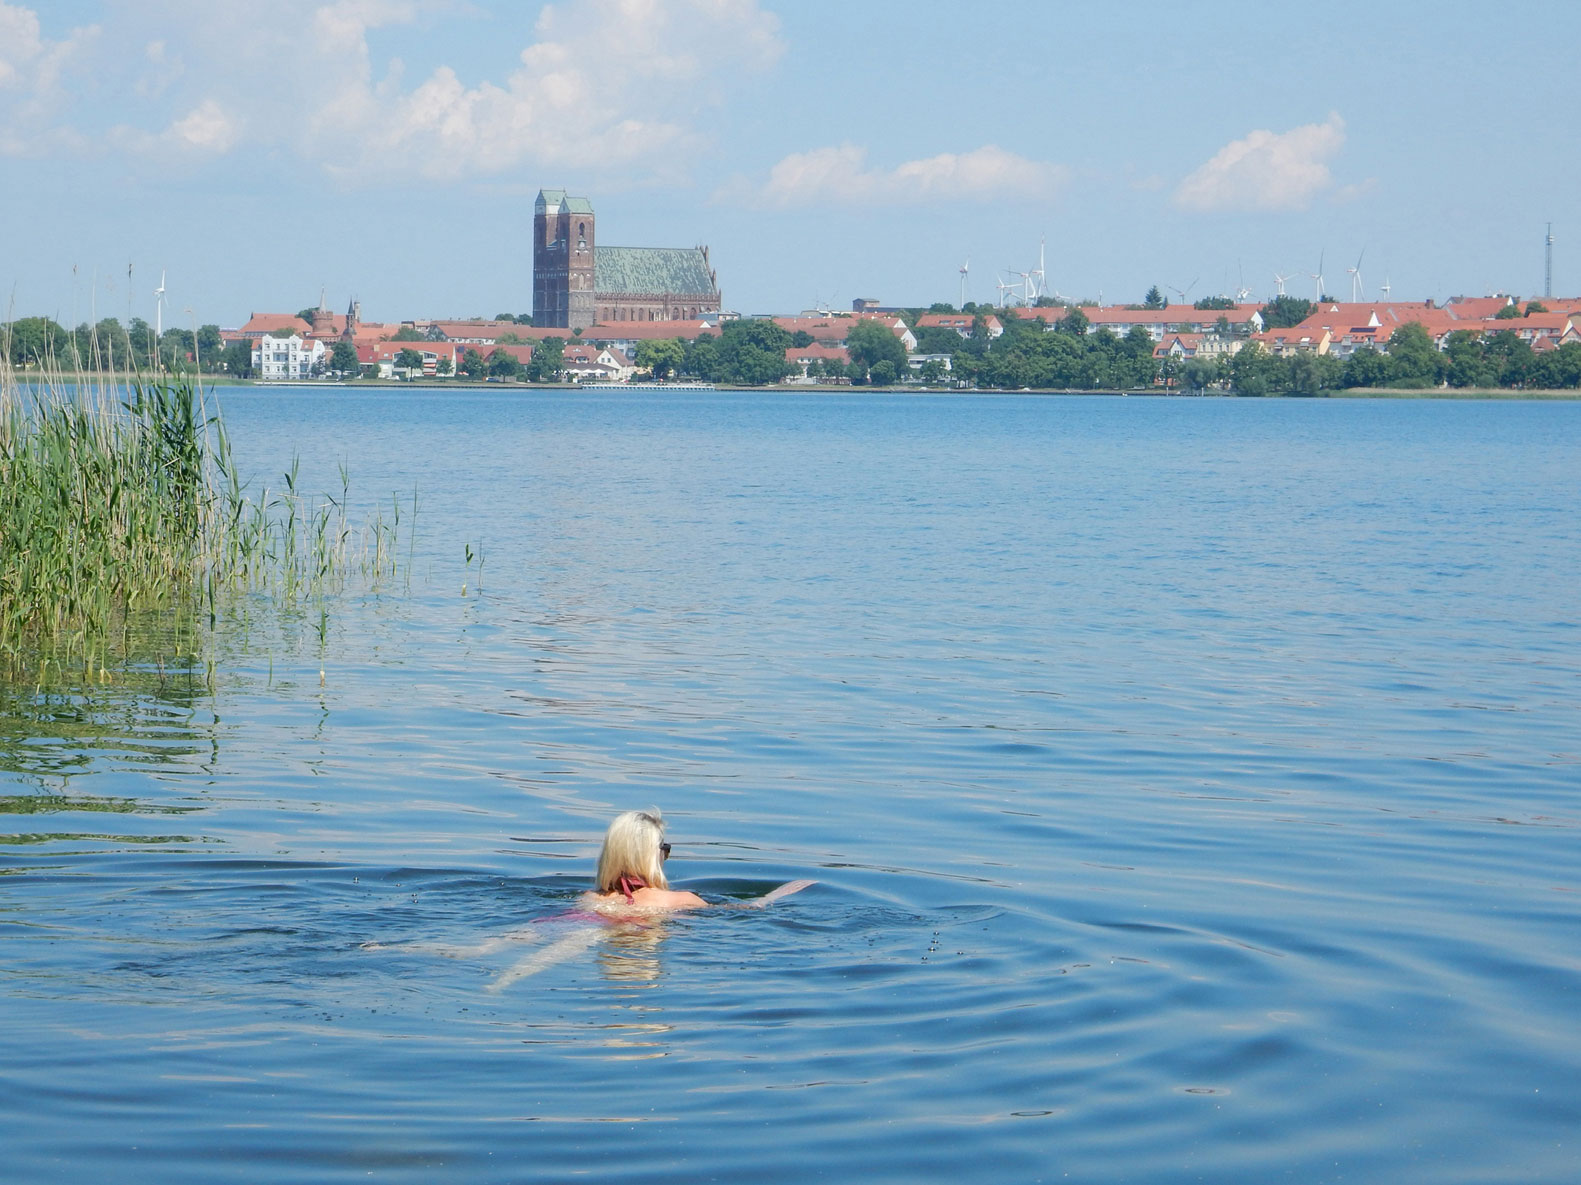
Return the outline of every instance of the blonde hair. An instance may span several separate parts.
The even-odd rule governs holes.
[[[649,887],[668,889],[668,883],[663,871],[660,845],[665,834],[661,812],[657,808],[646,811],[628,811],[617,816],[608,827],[597,863],[597,891],[604,895],[618,890],[621,876],[638,877]]]

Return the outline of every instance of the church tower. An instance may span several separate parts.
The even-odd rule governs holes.
[[[561,223],[560,214],[565,195],[563,190],[540,190],[536,200],[533,224],[533,322],[535,327],[565,327],[567,285],[565,245],[560,235]]]
[[[561,209],[567,247],[567,267],[568,295],[567,318],[562,324],[569,329],[586,329],[596,322],[594,210],[587,198],[567,197]]]
[[[535,202],[533,229],[533,319],[535,327],[585,329],[595,322],[595,214],[588,198],[569,196],[562,190],[541,190]]]

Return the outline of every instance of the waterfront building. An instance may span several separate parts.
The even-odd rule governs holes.
[[[326,353],[324,342],[318,339],[307,339],[295,332],[283,332],[278,335],[265,333],[260,336],[252,351],[252,363],[255,373],[261,379],[279,381],[304,379],[310,377],[323,361]]]
[[[706,246],[683,248],[600,247],[597,243],[596,216],[590,201],[558,190],[541,190],[536,198],[533,228],[533,323],[538,328],[586,329],[599,322],[690,320],[718,316],[722,299]]]

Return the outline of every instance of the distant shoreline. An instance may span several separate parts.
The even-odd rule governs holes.
[[[1471,401],[1581,401],[1581,389],[1432,388],[1416,389],[1382,388],[1347,388],[1328,390],[1317,396],[1239,396],[1231,392],[1214,391],[1194,396],[1150,390],[1040,388],[1017,389],[854,385],[776,384],[759,387],[716,385],[712,389],[721,392],[757,392],[855,395],[878,393],[890,395],[1007,395],[1022,394],[1105,397],[1231,398],[1288,400],[1313,399],[1381,399]],[[701,390],[699,386],[679,383],[665,386],[629,384],[592,385],[573,383],[501,383],[453,378],[419,381],[357,379],[346,383],[327,380],[285,381],[248,379],[203,375],[205,386],[248,389],[447,390],[582,390],[650,392]],[[102,381],[106,376],[95,372],[56,373],[47,376],[50,382]],[[13,378],[22,384],[34,381],[29,371],[13,371]],[[126,382],[148,377],[128,374],[113,376]]]

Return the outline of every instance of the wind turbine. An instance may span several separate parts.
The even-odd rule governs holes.
[[[1320,263],[1318,272],[1308,274],[1315,280],[1315,290],[1314,303],[1321,303],[1323,296],[1322,292],[1324,279],[1323,270],[1323,263],[1326,256],[1326,249],[1320,253]]]
[[[1391,291],[1391,287],[1387,276],[1380,288],[1381,295],[1387,300]]]
[[[961,290],[960,302],[957,309],[963,309],[966,302],[967,287],[969,268],[969,255],[959,269]]]
[[[1196,278],[1182,290],[1171,285],[1164,285],[1171,291],[1176,292],[1182,304],[1186,304],[1188,300],[1188,295],[1200,278],[1200,276]]]
[[[1246,301],[1251,295],[1250,290],[1245,286],[1244,279],[1244,270],[1238,261],[1238,286],[1235,299],[1238,304]]]
[[[1284,286],[1286,281],[1292,277],[1288,274],[1282,275],[1275,272],[1274,277],[1278,286],[1277,295],[1282,298],[1286,295]]]
[[[156,304],[155,357],[155,370],[159,370],[159,358],[160,340],[162,336],[162,312],[166,290],[165,283],[165,271],[162,269],[160,286],[153,293]]]
[[[1352,278],[1352,302],[1357,304],[1360,300],[1360,294],[1362,290],[1361,264],[1365,253],[1365,247],[1358,257],[1356,265],[1346,269]]]

